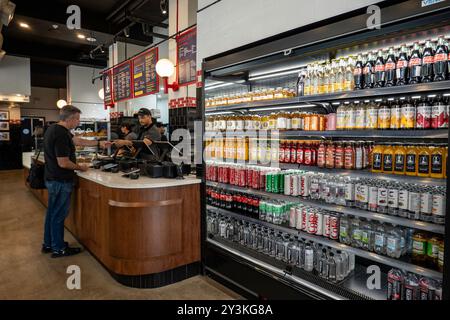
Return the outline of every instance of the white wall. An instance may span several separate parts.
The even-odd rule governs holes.
[[[82,111],[81,119],[99,119],[101,120],[108,119],[108,111],[104,110],[104,105],[98,94],[99,90],[103,87],[103,83],[98,78],[93,85],[92,81],[93,77],[97,77],[102,69],[74,66],[69,66],[67,69],[67,101],[76,106]]]
[[[0,94],[19,94],[27,96],[31,96],[31,83],[30,60],[29,58],[25,58],[6,55],[0,62]]]
[[[22,116],[32,116],[45,117],[45,121],[59,121],[59,110],[56,105],[56,102],[60,99],[66,99],[65,95],[62,94],[62,90],[52,88],[32,87],[31,92],[30,103],[23,103],[20,107]]]
[[[198,13],[197,17],[198,33],[198,60],[200,64],[203,59],[211,56],[220,53],[297,28],[376,3],[382,2],[378,0],[321,0],[317,1],[307,0],[223,0]],[[213,2],[213,0],[198,0],[198,9],[200,10]]]

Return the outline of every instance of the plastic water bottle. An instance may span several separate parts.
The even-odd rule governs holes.
[[[393,227],[390,227],[387,233],[386,240],[386,254],[390,257],[400,259],[402,250],[401,249],[401,235],[399,231],[397,230],[395,225],[391,226]]]
[[[378,223],[375,228],[374,237],[374,252],[378,254],[385,254],[386,252],[386,239],[385,228],[383,224],[379,223]]]
[[[339,242],[350,245],[351,243],[351,230],[349,217],[345,216],[342,216],[340,220]]]

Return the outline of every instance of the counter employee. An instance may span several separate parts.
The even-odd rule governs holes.
[[[139,157],[143,159],[150,159],[154,157],[159,157],[160,152],[159,148],[152,144],[155,141],[161,141],[161,135],[159,131],[156,126],[156,121],[152,117],[150,110],[146,108],[141,108],[137,113],[139,120],[140,125],[137,132],[137,139],[132,141],[124,140],[117,140],[113,142],[117,147],[128,146],[133,146],[135,149],[140,150]]]
[[[70,131],[79,126],[81,110],[71,105],[67,105],[60,110],[60,121],[50,126],[46,131],[44,137],[45,169],[45,184],[48,190],[48,206],[45,221],[44,242],[42,248],[43,253],[52,253],[52,258],[55,258],[74,255],[81,252],[80,248],[69,247],[67,242],[64,242],[64,221],[68,215],[72,190],[74,185],[75,170],[84,171],[88,170],[88,166],[76,164],[75,145],[82,146],[90,146],[105,147],[105,142],[89,141],[72,135]]]

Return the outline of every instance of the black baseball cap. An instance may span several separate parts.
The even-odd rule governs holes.
[[[138,116],[150,116],[152,115],[150,110],[146,108],[141,108],[137,113]]]

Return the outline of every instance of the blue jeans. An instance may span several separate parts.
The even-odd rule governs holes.
[[[54,181],[46,181],[45,184],[48,190],[48,205],[45,223],[44,242],[44,246],[51,247],[53,251],[59,251],[65,249],[64,240],[64,221],[69,213],[71,194],[74,186],[74,182]]]

